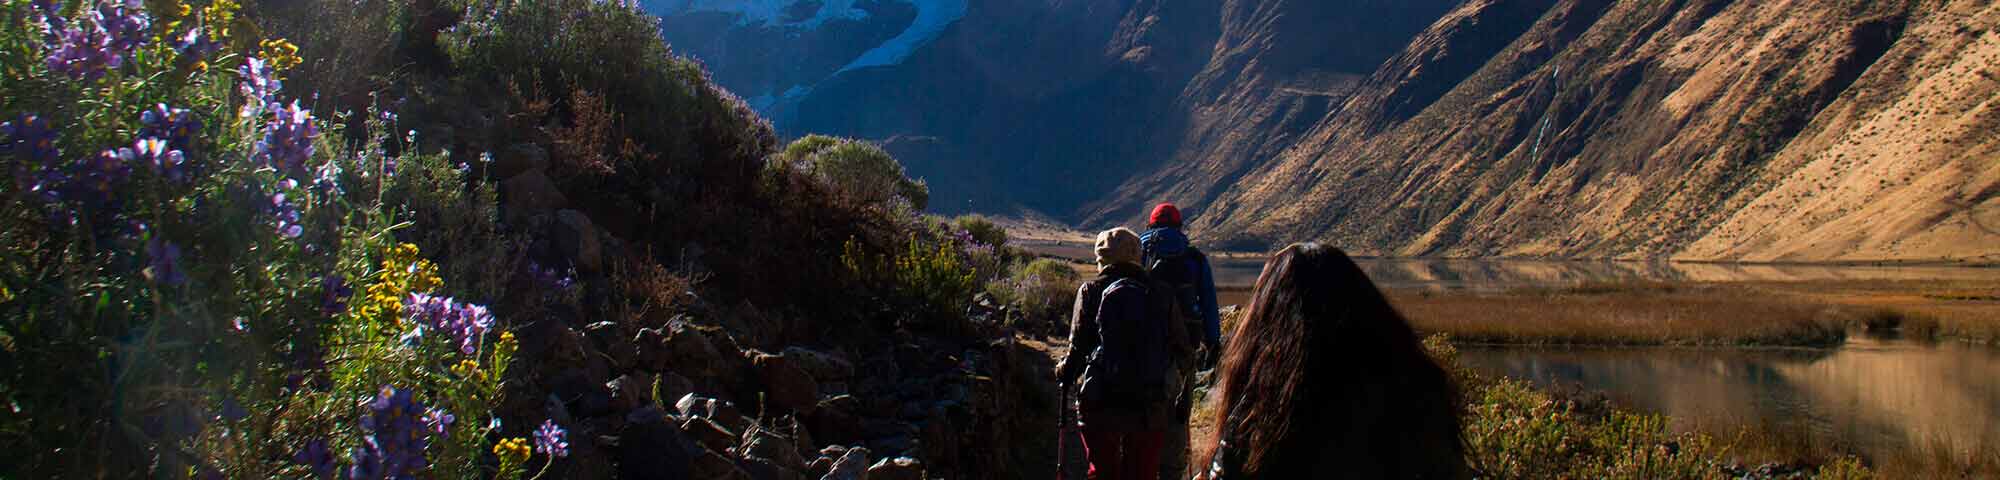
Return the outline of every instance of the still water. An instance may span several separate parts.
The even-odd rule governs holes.
[[[1746,426],[1871,457],[1944,449],[1961,458],[2000,451],[2000,349],[1949,342],[1939,343],[1871,339],[1857,335],[1837,349],[1705,349],[1659,348],[1582,349],[1466,348],[1461,353],[1465,364],[1484,372],[1532,381],[1545,388],[1576,387],[1605,394],[1622,407],[1670,415],[1682,431],[1701,430],[1727,435]],[[1915,266],[1770,265],[1494,260],[1357,259],[1373,280],[1386,289],[1495,291],[1529,287],[1562,287],[1594,282],[1685,281],[1954,280],[2000,281],[2000,269]],[[1213,261],[1225,305],[1242,301],[1261,270],[1262,258],[1224,258]]]
[[[1617,405],[1673,416],[1677,428],[1724,433],[1743,427],[1763,429],[1848,449],[1869,457],[1942,448],[1962,458],[2000,448],[2000,349],[1950,343],[1932,344],[1852,338],[1846,346],[1829,350],[1797,349],[1764,350],[1645,348],[1609,349],[1521,349],[1467,348],[1460,351],[1465,365],[1487,372],[1531,381],[1543,387],[1578,387],[1607,394]]]
[[[1355,260],[1380,287],[1387,289],[1431,289],[1488,291],[1530,287],[1563,287],[1586,283],[1647,281],[1660,282],[1802,281],[1831,280],[2000,280],[2000,268],[1980,268],[1937,266],[1914,266],[1726,264],[1704,263],[1464,259],[1411,259],[1361,258]],[[1253,257],[1232,257],[1211,260],[1218,286],[1246,288],[1253,285],[1266,259]]]

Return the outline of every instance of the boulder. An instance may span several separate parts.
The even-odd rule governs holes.
[[[556,223],[553,229],[552,241],[558,252],[571,261],[579,272],[598,272],[602,266],[602,246],[597,228],[587,216],[578,211],[564,209],[555,212]]]
[[[861,447],[847,449],[840,457],[833,462],[828,473],[821,476],[819,480],[869,480],[869,471],[868,462],[869,450]]]
[[[712,450],[702,449],[695,456],[690,470],[692,475],[686,478],[709,479],[749,479],[749,475],[728,458]]]
[[[555,183],[540,170],[528,170],[502,181],[501,190],[506,198],[505,204],[510,223],[519,223],[518,219],[552,211],[564,207],[568,201]]]
[[[668,422],[665,412],[657,407],[648,406],[627,414],[625,423],[618,436],[619,440],[616,451],[618,467],[621,478],[640,479],[660,479],[664,480],[690,478],[696,448],[684,435],[682,431]]]
[[[767,400],[771,406],[808,415],[816,407],[818,400],[818,387],[813,377],[804,370],[783,356],[766,354],[752,351],[752,365],[757,371],[768,393]]]
[[[723,451],[735,447],[737,443],[736,435],[707,418],[701,417],[689,417],[681,423],[680,430],[694,442],[710,450]]]
[[[766,459],[775,465],[793,471],[800,471],[806,468],[806,462],[799,453],[793,439],[767,428],[754,426],[744,433],[742,447],[738,450],[743,456]]]
[[[864,439],[861,422],[854,412],[860,403],[854,397],[847,395],[840,395],[820,402],[811,415],[807,417],[806,423],[812,431],[818,432],[818,440],[839,444],[849,444],[856,443]]]
[[[743,471],[747,473],[751,480],[804,480],[805,476],[801,471],[786,468],[777,464],[777,462],[769,459],[758,457],[745,457],[740,464]]]
[[[495,152],[492,167],[492,172],[496,178],[510,178],[531,170],[546,171],[550,164],[547,151],[540,146],[528,143],[514,145]]]
[[[789,361],[813,376],[815,380],[822,383],[836,381],[845,381],[855,375],[855,368],[853,364],[838,354],[818,351],[795,346],[786,348],[781,354]]]
[[[918,460],[908,457],[898,457],[890,459],[884,459],[867,469],[867,477],[871,480],[923,480],[925,473],[923,464]]]
[[[615,410],[631,410],[651,403],[651,389],[653,382],[652,377],[642,372],[635,372],[622,375],[604,384],[610,395],[611,408]]]

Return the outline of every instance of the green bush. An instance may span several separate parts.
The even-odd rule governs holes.
[[[997,279],[988,284],[987,292],[1003,304],[1021,313],[1023,322],[1031,325],[1061,325],[1066,323],[1070,308],[1074,301],[1075,292],[1081,280],[1080,274],[1067,263],[1057,260],[1044,258],[1022,263],[1016,263],[1005,278]]]
[[[805,171],[821,181],[834,193],[854,203],[865,205],[889,205],[899,201],[907,205],[910,210],[922,211],[927,205],[929,194],[928,186],[922,181],[908,178],[902,165],[880,147],[866,142],[815,135],[810,135],[793,142],[785,148],[780,157],[784,165]]]
[[[1008,240],[1008,234],[1006,230],[983,215],[969,214],[956,217],[952,223],[959,230],[965,232],[975,241],[981,244],[997,247],[1005,247]]]

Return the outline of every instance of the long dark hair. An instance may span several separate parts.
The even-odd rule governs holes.
[[[1410,325],[1355,263],[1341,250],[1312,243],[1290,245],[1268,261],[1259,277],[1247,309],[1238,320],[1220,366],[1218,386],[1211,398],[1217,418],[1215,435],[1201,441],[1190,467],[1202,471],[1218,459],[1235,478],[1292,477],[1333,466],[1356,477],[1457,478],[1466,477],[1456,387],[1442,368],[1424,350]],[[1217,459],[1218,443],[1227,441],[1227,453]]]

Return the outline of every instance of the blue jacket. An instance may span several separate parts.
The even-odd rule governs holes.
[[[1211,266],[1200,250],[1192,246],[1186,235],[1177,228],[1161,227],[1149,229],[1141,235],[1145,264],[1151,266],[1156,258],[1186,255],[1195,261],[1195,313],[1201,317],[1203,325],[1202,333],[1204,342],[1209,345],[1219,345],[1220,333],[1220,318],[1218,301]]]

